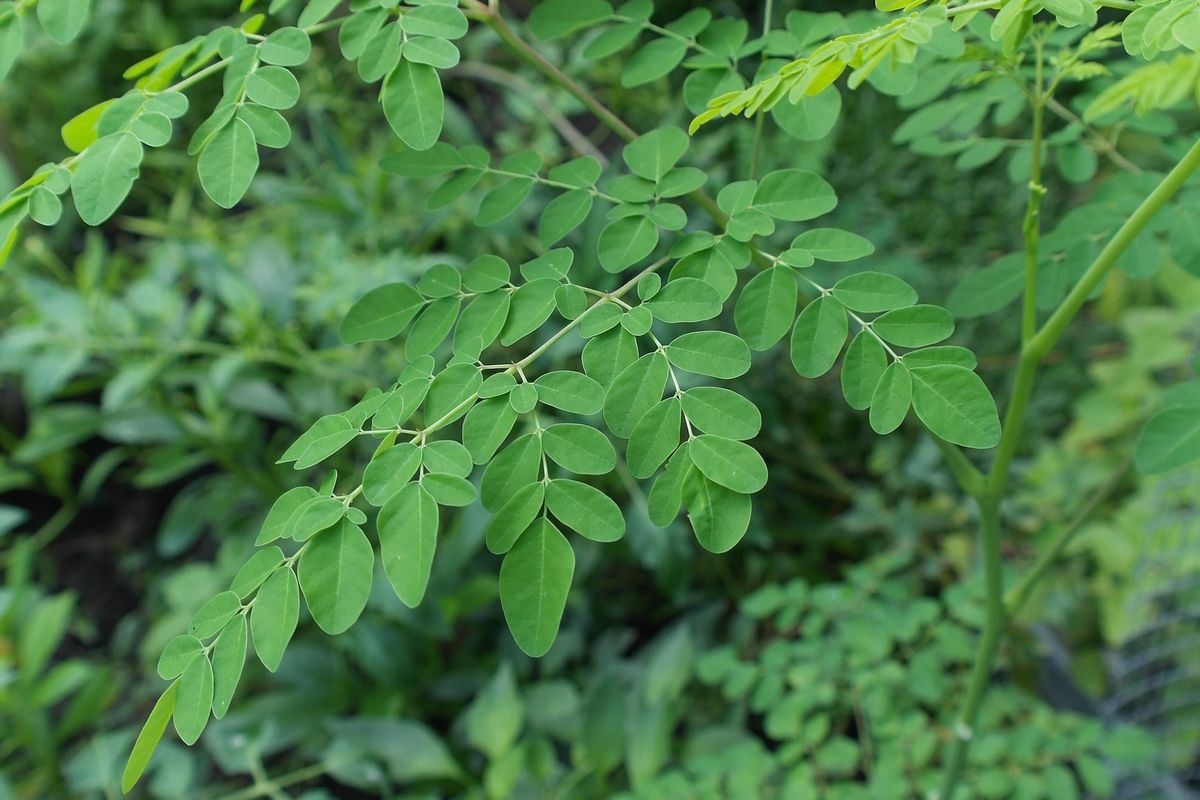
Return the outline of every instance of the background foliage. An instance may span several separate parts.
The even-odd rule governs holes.
[[[343,60],[336,34],[315,35],[298,105],[262,86],[253,100],[285,109],[292,132],[286,151],[257,150],[258,175],[243,187],[223,183],[181,148],[205,113],[180,116],[173,146],[148,149],[127,202],[100,228],[85,227],[69,212],[52,228],[26,224],[2,277],[0,797],[114,797],[134,735],[164,684],[154,673],[165,646],[208,599],[231,585],[275,499],[303,476],[276,462],[319,417],[352,407],[411,368],[411,354],[386,341],[345,346],[344,315],[368,291],[395,280],[442,292],[429,277],[435,264],[467,268],[481,252],[504,257],[515,269],[559,239],[542,211],[572,191],[501,172],[555,180],[546,166],[581,156],[664,180],[482,26],[454,39],[462,60],[445,72],[445,126],[437,153],[452,161],[473,147],[491,155],[472,191],[438,190],[431,158],[404,159],[395,139],[429,145],[370,80],[370,67]],[[530,660],[508,634],[499,597],[488,513],[477,504],[443,512],[436,560],[418,608],[403,605],[404,581],[380,570],[360,620],[332,639],[305,618],[273,673],[253,659],[223,720],[212,721],[197,748],[167,738],[138,789],[142,797],[913,797],[934,787],[982,623],[978,586],[972,579],[974,509],[957,491],[930,438],[910,423],[881,438],[875,420],[846,406],[844,368],[803,380],[789,345],[755,355],[754,370],[718,375],[761,409],[761,431],[748,432],[772,472],[739,547],[719,557],[698,547],[685,519],[659,527],[636,465],[619,465],[595,484],[622,504],[625,536],[605,545],[576,537],[572,589],[557,641],[544,658]],[[749,229],[779,225],[776,253],[807,226],[846,229],[870,242],[857,267],[901,278],[957,318],[955,343],[978,353],[978,372],[1000,394],[1020,328],[1006,321],[1018,292],[1020,227],[1030,158],[1021,97],[968,61],[940,65],[922,85],[835,90],[809,118],[777,105],[762,125],[711,123],[691,142],[684,165],[701,165],[713,192],[753,172],[765,183],[783,169],[820,172],[839,197],[818,223],[785,208],[765,223],[729,193],[720,206]],[[1172,763],[1124,716],[1097,713],[1115,689],[1114,649],[1154,621],[1133,599],[1153,588],[1135,567],[1172,537],[1147,541],[1146,528],[1164,513],[1193,514],[1194,501],[1128,470],[1017,620],[973,750],[968,796],[1109,797],[1149,768],[1184,770],[1195,761],[1195,727]],[[1015,566],[1070,522],[1091,495],[1133,458],[1138,431],[1158,408],[1162,388],[1195,376],[1199,299],[1193,191],[1140,238],[1088,312],[1048,361],[1017,467],[1017,488],[1006,509],[1016,531],[1005,555]],[[1189,142],[1197,114],[1182,98],[1166,103],[1152,81],[1176,84],[1189,66],[1175,62],[1165,78],[1116,60],[1105,94],[1082,83],[1065,97],[1046,183],[1041,305],[1048,308]],[[238,19],[228,2],[145,4],[95,0],[87,26],[69,48],[54,41],[70,32],[32,23],[0,89],[0,190],[63,156],[59,124],[124,90],[123,70],[145,56]],[[656,29],[580,26],[561,37],[534,13],[537,47],[577,79],[604,88],[604,99],[637,130],[685,127],[717,91],[723,70],[684,61],[678,41]],[[774,34],[760,53],[733,46],[743,77],[752,77],[760,61],[793,57],[842,4],[774,4]],[[623,266],[600,206],[574,209],[583,243],[569,276],[584,287]],[[344,475],[358,475],[375,442],[357,441],[329,463]],[[547,371],[577,364],[581,341],[546,353]],[[189,93],[193,110],[218,105],[220,88],[200,82]],[[869,4],[846,15],[846,31],[865,31],[879,21]],[[832,287],[844,273],[839,262],[816,265],[803,274]],[[684,18],[690,4],[657,3],[657,27]],[[710,4],[761,27],[763,7]],[[604,57],[614,40],[638,38],[630,55]],[[1132,96],[1145,114],[1104,118]],[[727,316],[753,346],[753,332],[735,310]],[[640,202],[602,182],[614,205]],[[1144,4],[1142,19],[1182,4]],[[504,9],[515,24],[537,4]],[[707,50],[737,36],[718,28]]]

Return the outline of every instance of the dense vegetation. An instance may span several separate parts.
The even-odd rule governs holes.
[[[0,282],[3,287],[0,549],[5,579],[0,599],[0,797],[86,797],[727,798],[1106,797],[1195,766],[1194,700],[1165,682],[1160,692],[1184,722],[1178,748],[1109,701],[1121,689],[1112,657],[1182,597],[1143,563],[1165,557],[1184,575],[1198,566],[1165,521],[1195,516],[1190,465],[1200,457],[1197,343],[1200,263],[1195,99],[1200,91],[1200,8],[1194,0],[876,0],[875,5],[577,0],[512,3],[442,0],[208,0],[171,7],[98,0],[0,1]],[[1188,642],[1192,617],[1167,614],[1169,636]],[[1188,657],[1178,649],[1153,663],[1166,676]]]

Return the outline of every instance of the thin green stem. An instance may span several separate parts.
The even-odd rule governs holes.
[[[1200,140],[1198,140],[1120,228],[1057,309],[1043,325],[1026,347],[1032,356],[1040,359],[1050,351],[1092,293],[1100,284],[1119,258],[1152,219],[1200,167]]]
[[[755,120],[754,137],[751,152],[751,161],[749,178],[753,180],[757,178],[764,125],[764,114],[758,114]],[[764,39],[770,33],[773,13],[773,0],[764,0],[764,15],[762,33]],[[761,61],[766,62],[766,53],[765,48]]]
[[[1042,183],[1043,120],[1045,103],[1043,70],[1044,66],[1043,41],[1039,37],[1035,41],[1035,84],[1031,99],[1032,111],[1031,164],[1027,205],[1023,225],[1025,260],[1025,283],[1022,319],[1022,342],[1026,343],[1036,333],[1037,317],[1037,277],[1040,228],[1040,207],[1046,191]]]
[[[1102,486],[1097,489],[1069,522],[1059,531],[1046,549],[1040,553],[1032,567],[1004,597],[1008,616],[1011,620],[1018,615],[1038,584],[1061,555],[1074,537],[1105,499],[1109,497],[1123,482],[1133,466],[1133,460],[1127,460]]]

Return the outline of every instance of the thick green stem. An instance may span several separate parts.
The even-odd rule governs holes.
[[[987,589],[987,612],[984,630],[966,699],[960,712],[939,800],[952,800],[960,780],[971,738],[972,729],[986,688],[1007,616],[1001,581],[999,503],[1007,486],[1010,467],[1018,446],[1039,363],[1055,344],[1091,294],[1099,285],[1120,256],[1153,218],[1200,167],[1200,144],[1199,140],[1125,222],[1046,323],[1023,344],[1001,438],[980,502],[981,520],[981,545]],[[1029,594],[1046,571],[1047,563],[1033,579],[1022,585],[1021,594]],[[1067,545],[1064,539],[1058,550]]]

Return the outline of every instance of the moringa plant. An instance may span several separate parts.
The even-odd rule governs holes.
[[[118,211],[138,176],[147,148],[165,147],[189,112],[189,88],[219,79],[222,99],[194,128],[188,144],[204,193],[225,209],[240,203],[260,166],[259,148],[286,148],[292,133],[285,112],[300,101],[295,69],[334,45],[377,90],[383,116],[403,145],[380,168],[431,188],[430,209],[478,193],[477,226],[497,224],[528,202],[540,209],[527,253],[517,260],[479,252],[464,265],[436,264],[414,282],[379,285],[352,305],[339,329],[345,343],[394,342],[408,365],[392,383],[370,390],[351,409],[319,418],[279,459],[307,474],[344,448],[374,447],[360,475],[347,478],[333,471],[280,495],[263,522],[256,547],[227,590],[210,599],[162,653],[157,672],[168,684],[135,743],[122,783],[127,792],[139,778],[170,721],[188,745],[229,710],[251,645],[267,670],[278,668],[299,621],[301,598],[320,629],[334,636],[352,627],[366,605],[377,561],[401,602],[416,607],[424,597],[444,517],[478,501],[491,513],[485,544],[499,559],[499,596],[514,642],[531,657],[543,656],[555,642],[576,560],[568,533],[604,543],[623,537],[623,512],[594,481],[619,467],[648,485],[649,519],[664,527],[684,512],[701,547],[722,554],[742,539],[769,468],[754,446],[762,415],[731,383],[783,342],[795,372],[812,379],[838,368],[844,400],[881,436],[907,423],[923,425],[978,512],[987,615],[963,704],[941,757],[941,800],[955,797],[1006,625],[1076,530],[1068,526],[1006,594],[1001,556],[1006,492],[1040,365],[1114,267],[1144,271],[1160,236],[1175,262],[1195,271],[1200,249],[1190,204],[1170,205],[1200,164],[1200,144],[1172,155],[1177,163],[1162,176],[1122,155],[1119,136],[1141,113],[1171,109],[1195,93],[1200,75],[1200,6],[1187,0],[876,0],[877,12],[847,15],[792,11],[781,28],[767,0],[762,31],[697,6],[673,21],[659,20],[651,0],[544,0],[515,28],[494,0],[351,0],[270,1],[243,0],[244,20],[159,52],[125,70],[134,88],[79,115],[62,127],[68,158],[44,166],[0,203],[0,260],[12,253],[25,223],[56,224],[68,192],[82,221],[98,226]],[[790,167],[760,173],[766,119],[803,142],[824,138],[839,118],[842,74],[850,91],[867,84],[913,110],[895,142],[970,171],[1007,155],[1027,194],[1019,251],[969,275],[943,306],[920,301],[912,285],[890,273],[853,267],[875,249],[865,237],[819,222],[838,202],[834,187],[813,171]],[[618,164],[607,167],[594,153],[548,165],[536,151],[496,153],[442,141],[445,102],[440,75],[456,66],[473,22],[531,64],[622,141]],[[626,91],[659,84],[682,69],[681,102],[695,117],[688,132],[671,124],[639,133],[529,39],[578,48],[586,62],[620,61],[619,84]],[[1021,334],[1003,425],[971,351],[951,343],[956,318],[1001,313]],[[1194,383],[1178,388],[1147,426],[1137,461],[1147,471],[1163,471],[1200,458],[1200,396]],[[84,28],[87,0],[22,0],[0,3],[0,76],[14,66],[32,13],[51,38],[68,42]],[[692,136],[730,116],[753,118],[747,173],[717,185],[689,150]],[[1094,195],[1047,226],[1043,220],[1050,166],[1067,182],[1099,181]],[[546,369],[566,341],[583,342],[577,367]],[[605,221],[593,247],[576,229],[600,213]],[[572,277],[575,262],[599,263],[601,282]]]

